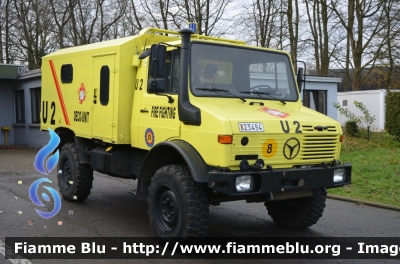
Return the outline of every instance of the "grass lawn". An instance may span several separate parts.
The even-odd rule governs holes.
[[[369,142],[365,131],[361,131],[361,137],[351,137],[347,136],[346,140],[343,144],[340,159],[343,163],[348,162],[352,163],[352,183],[341,188],[329,189],[329,194],[337,195],[386,204],[400,206],[400,142],[395,139],[386,133],[382,132],[371,133]]]

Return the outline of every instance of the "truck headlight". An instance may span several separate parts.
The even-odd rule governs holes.
[[[346,177],[346,170],[343,168],[339,169],[335,169],[334,171],[334,174],[333,179],[334,183],[340,183],[345,181]]]
[[[245,175],[241,176],[238,176],[236,179],[236,190],[239,192],[245,192],[251,190],[253,187],[253,177],[249,175]]]

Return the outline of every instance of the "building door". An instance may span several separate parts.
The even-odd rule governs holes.
[[[319,112],[326,115],[327,113],[327,103],[326,99],[327,91],[325,90],[304,90],[303,99],[303,105]]]

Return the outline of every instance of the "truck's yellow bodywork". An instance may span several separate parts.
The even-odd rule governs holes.
[[[135,36],[72,48],[63,49],[44,57],[43,62],[41,126],[42,130],[62,128],[72,130],[75,136],[95,140],[112,145],[126,144],[136,148],[148,150],[158,143],[175,139],[179,139],[189,143],[200,155],[208,166],[227,167],[233,170],[238,170],[240,161],[237,156],[256,156],[275,168],[290,168],[295,165],[319,164],[339,159],[341,128],[335,120],[302,106],[300,97],[294,102],[281,103],[275,100],[263,100],[264,105],[258,104],[251,105],[236,98],[224,98],[198,97],[189,92],[190,102],[201,110],[201,125],[195,126],[182,123],[178,115],[178,94],[170,95],[175,101],[169,104],[166,97],[147,92],[150,58],[139,59],[139,55],[152,44],[162,42],[169,43],[169,50],[176,49],[180,42],[174,32],[152,29],[148,29]],[[247,47],[244,42],[192,35],[194,41],[227,44],[231,46]],[[101,101],[100,89],[103,67],[107,67],[109,91],[106,102]],[[239,127],[242,122],[253,123],[262,123],[265,130],[261,133],[249,132],[240,132]],[[285,143],[294,138],[293,144],[299,143],[299,153],[293,158],[285,156]],[[72,65],[72,80],[68,84],[62,81],[62,65]],[[233,139],[232,144],[218,144],[218,135],[232,135]],[[330,128],[321,132],[313,129],[314,125],[325,126]],[[242,137],[247,137],[249,143],[241,144]],[[168,33],[168,37],[155,32]],[[252,49],[264,51],[265,49],[252,47]]]
[[[309,227],[318,221],[324,209],[327,189],[341,187],[351,182],[351,165],[338,162],[342,137],[341,127],[338,122],[322,114],[302,106],[298,84],[304,82],[302,71],[298,71],[296,80],[291,60],[286,52],[250,46],[240,41],[196,35],[191,27],[178,32],[155,29],[145,29],[136,36],[60,50],[44,57],[42,63],[42,91],[41,130],[53,129],[59,137],[57,175],[60,191],[64,199],[71,201],[83,201],[90,195],[94,170],[112,176],[137,180],[136,199],[147,199],[150,221],[157,235],[167,241],[180,237],[200,237],[206,235],[209,221],[209,204],[217,205],[221,202],[244,200],[248,202],[263,202],[274,221],[284,226],[297,229]]]

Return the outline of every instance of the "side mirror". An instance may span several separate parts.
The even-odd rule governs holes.
[[[164,76],[164,71],[166,60],[166,46],[162,45],[153,44],[151,47],[150,58],[150,70],[149,74],[154,77]]]
[[[148,80],[148,91],[151,93],[156,93],[154,94],[160,93],[164,93],[166,92],[167,84],[166,80],[162,78],[156,78],[154,79],[152,78]]]
[[[302,83],[306,81],[304,79],[303,68],[299,68],[297,74],[297,83],[299,91],[301,94],[302,87]]]

